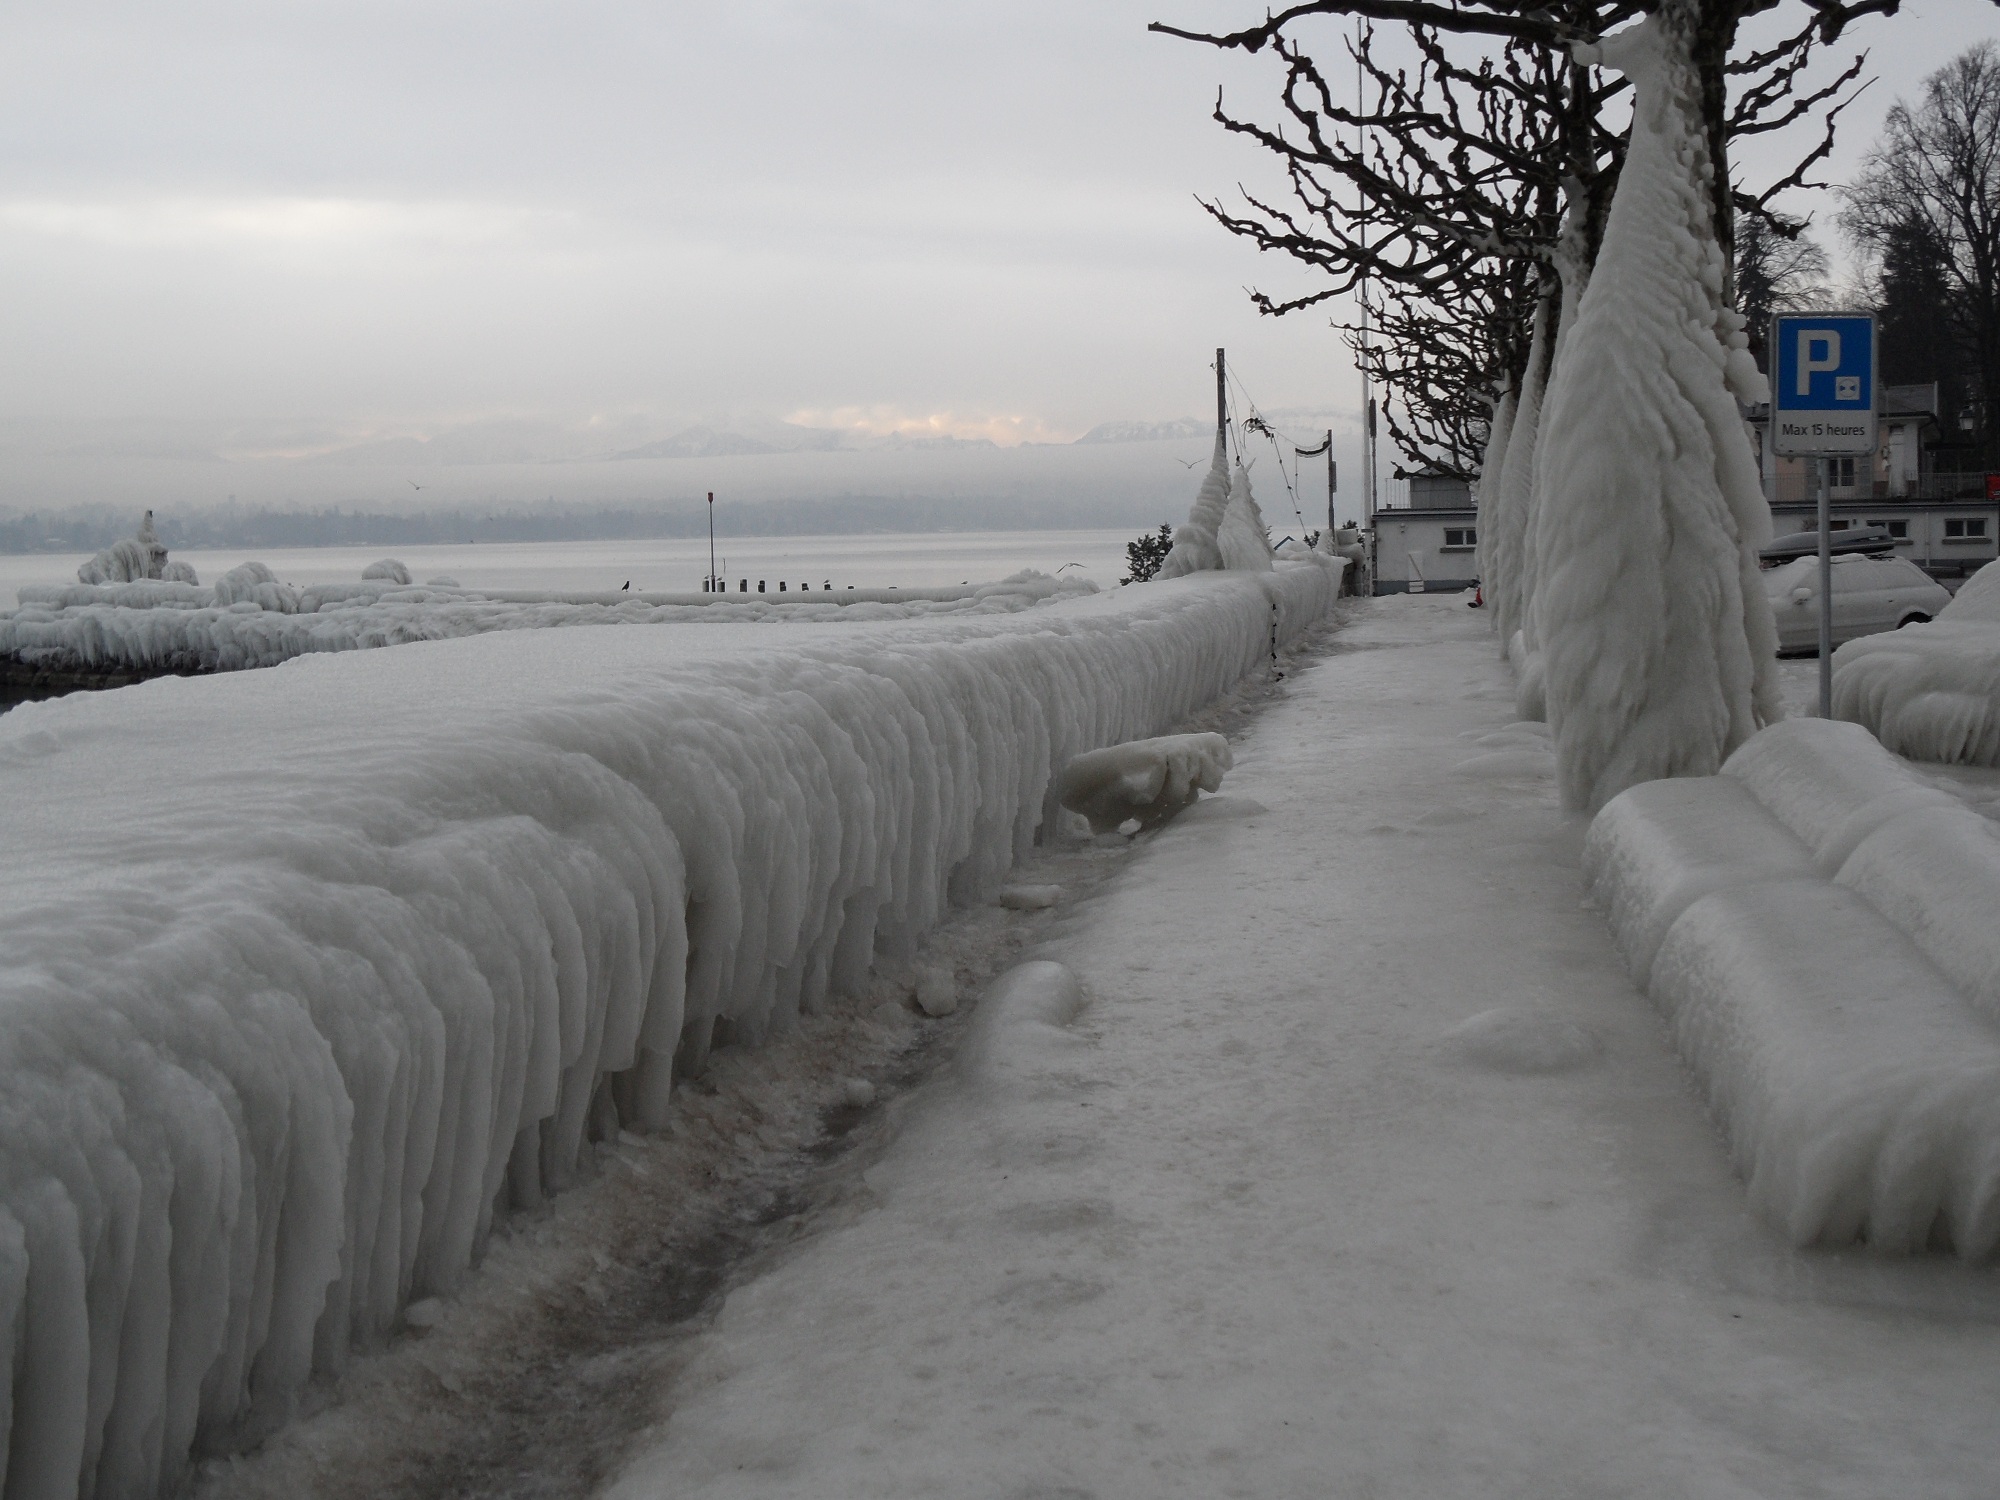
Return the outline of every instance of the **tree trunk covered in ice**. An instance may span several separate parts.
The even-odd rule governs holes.
[[[1693,0],[1669,0],[1655,15],[1600,44],[1601,60],[1632,78],[1634,114],[1626,157],[1598,256],[1555,368],[1537,447],[1538,506],[1529,543],[1539,562],[1529,621],[1544,655],[1547,710],[1556,740],[1563,796],[1572,807],[1595,808],[1629,785],[1662,776],[1712,774],[1735,746],[1777,716],[1774,625],[1758,583],[1756,549],[1769,535],[1769,519],[1736,398],[1760,399],[1762,383],[1725,296],[1725,258],[1714,228],[1714,172],[1695,57],[1699,16]]]
[[[1488,604],[1492,605],[1498,572],[1494,524],[1502,475],[1519,393],[1514,382],[1507,379],[1498,389],[1476,493],[1479,515],[1476,567]],[[1504,653],[1507,638],[1503,633],[1501,640]]]
[[[1487,585],[1503,650],[1509,650],[1521,625],[1529,560],[1525,555],[1526,525],[1530,507],[1535,454],[1549,368],[1551,299],[1545,297],[1536,312],[1528,360],[1514,412],[1506,456],[1494,497],[1493,512],[1484,523],[1493,540],[1495,571]]]

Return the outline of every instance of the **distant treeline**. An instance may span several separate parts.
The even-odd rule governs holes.
[[[193,512],[155,511],[157,535],[170,550],[368,546],[672,538],[706,535],[707,506],[683,503],[601,508],[543,506],[495,511],[446,510],[402,513],[331,509],[293,511],[232,507]],[[714,516],[717,537],[921,531],[1048,530],[1141,524],[1153,520],[1136,501],[1008,500],[954,502],[918,499],[837,498],[719,505]],[[140,514],[95,507],[86,511],[0,515],[0,553],[95,551],[134,533]]]

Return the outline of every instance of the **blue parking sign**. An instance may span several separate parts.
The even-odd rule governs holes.
[[[1773,321],[1771,340],[1773,446],[1778,455],[1866,454],[1875,447],[1876,333],[1874,315],[1854,313],[1780,314]]]

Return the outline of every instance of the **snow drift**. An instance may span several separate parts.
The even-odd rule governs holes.
[[[1330,608],[1340,568],[1329,560],[1128,590],[1025,613],[765,629],[540,631],[296,660],[270,672],[166,680],[21,707],[0,720],[0,951],[0,1352],[0,1463],[9,1500],[160,1493],[193,1451],[239,1446],[287,1420],[306,1378],[386,1339],[409,1301],[450,1293],[499,1216],[590,1170],[594,1138],[661,1122],[673,1081],[725,1041],[752,1043],[860,979],[878,951],[906,953],[947,904],[991,894],[1052,812],[1054,770],[1082,751],[1159,732],[1267,661],[1273,626],[1288,640]]]
[[[1989,1257],[2000,1242],[2000,947],[1990,916],[2000,902],[2000,829],[1952,796],[1926,785],[1857,726],[1804,718],[1768,728],[1734,753],[1719,776],[1644,783],[1611,800],[1590,826],[1585,871],[1634,978],[1666,1015],[1682,1055],[1703,1086],[1758,1210],[1797,1244],[1865,1242],[1882,1251],[1951,1250],[1968,1259]]]
[[[1625,788],[1660,776],[1712,774],[1733,749],[1778,715],[1774,624],[1758,580],[1757,548],[1769,537],[1769,514],[1736,400],[1766,399],[1737,317],[1723,302],[1723,260],[1709,220],[1708,154],[1700,126],[1699,81],[1688,57],[1693,7],[1671,0],[1659,12],[1598,44],[1596,59],[1633,80],[1633,123],[1601,250],[1556,364],[1535,446],[1528,645],[1544,657],[1543,683],[1564,799],[1570,806],[1594,809]],[[1510,479],[1526,418],[1518,411],[1506,461]]]

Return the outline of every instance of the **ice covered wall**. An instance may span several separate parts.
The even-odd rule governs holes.
[[[1233,467],[1228,501],[1217,534],[1217,548],[1224,568],[1268,572],[1272,565],[1272,550],[1261,511],[1252,493],[1247,466],[1240,458]]]
[[[1564,798],[1573,807],[1596,808],[1626,787],[1658,776],[1711,774],[1737,745],[1780,714],[1775,675],[1775,627],[1757,580],[1756,548],[1768,537],[1770,519],[1735,398],[1763,399],[1763,388],[1735,317],[1723,304],[1723,259],[1709,220],[1708,162],[1688,41],[1695,19],[1693,0],[1668,0],[1657,13],[1601,43],[1601,60],[1633,79],[1633,115],[1627,153],[1599,252],[1553,374],[1536,451],[1531,626],[1543,653],[1546,702]]]
[[[931,613],[1003,613],[1094,590],[1088,581],[1060,580],[1029,570],[1001,582],[957,589],[843,591],[838,594],[800,594],[794,604],[777,595],[681,596],[602,595],[566,597],[528,592],[494,593],[378,582],[297,587],[279,582],[262,563],[245,563],[207,589],[155,581],[100,586],[24,587],[18,610],[0,614],[0,657],[32,669],[78,673],[104,670],[210,672],[270,666],[303,654],[357,650],[492,632],[592,625],[832,621],[909,618]]]
[[[1210,469],[1204,477],[1186,523],[1175,532],[1172,545],[1156,576],[1161,579],[1170,579],[1196,572],[1222,568],[1224,564],[1218,545],[1218,533],[1229,502],[1230,478],[1224,435],[1219,431]]]
[[[767,629],[532,631],[296,660],[271,671],[181,679],[21,706],[0,724],[0,1342],[0,1467],[8,1500],[161,1493],[191,1450],[247,1442],[285,1420],[307,1376],[385,1338],[408,1299],[448,1291],[476,1256],[496,1214],[560,1188],[589,1166],[592,1136],[660,1120],[672,1080],[723,1038],[750,1043],[859,979],[879,950],[906,951],[949,903],[989,895],[1053,810],[1052,771],[1078,752],[1158,733],[1266,662],[1274,629],[1287,640],[1331,607],[1340,566],[1318,559],[1263,574],[1217,573],[1015,613]]]

